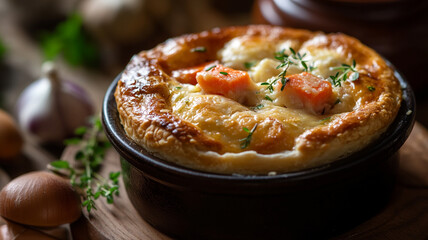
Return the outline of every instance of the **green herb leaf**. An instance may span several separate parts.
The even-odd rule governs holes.
[[[205,70],[205,71],[209,71],[217,66],[218,65],[214,65],[207,67]]]
[[[368,90],[372,92],[375,91],[375,87],[371,86],[366,87],[368,88]]]
[[[274,101],[267,95],[265,95],[265,99],[272,102]]]
[[[263,108],[265,106],[262,104],[260,104],[252,108],[254,110],[259,110]]]
[[[248,133],[248,136],[246,138],[240,139],[241,145],[240,144],[241,149],[245,149],[246,148],[250,145],[253,133],[254,133],[258,125],[258,123],[256,123],[251,130],[251,132],[248,128],[244,127],[243,128],[244,131]]]
[[[41,35],[41,45],[44,55],[45,60],[53,60],[61,54],[67,62],[72,65],[75,66],[81,65],[93,67],[98,64],[100,54],[95,44],[84,31],[83,27],[82,18],[77,14],[72,14],[68,19],[58,24],[53,32],[43,32]]]
[[[87,208],[89,214],[91,210],[96,209],[95,200],[101,196],[105,198],[107,203],[113,203],[114,199],[114,195],[119,195],[119,180],[120,172],[112,172],[109,174],[107,179],[97,173],[96,171],[101,165],[104,159],[105,152],[111,146],[103,134],[102,122],[97,118],[92,119],[92,128],[82,128],[76,129],[76,132],[85,135],[82,139],[75,138],[67,140],[68,143],[79,143],[79,149],[74,156],[75,160],[80,162],[83,167],[80,169],[75,169],[66,161],[60,160],[51,162],[50,165],[56,169],[64,169],[69,172],[68,176],[73,187],[82,189],[78,192],[86,193],[82,196],[83,199],[82,206]]]
[[[121,172],[119,171],[117,172],[111,172],[109,175],[110,180],[114,180],[118,179],[119,175],[120,177]]]
[[[181,87],[175,87],[175,89],[179,90],[183,88]]]
[[[0,40],[0,60],[3,58],[7,50],[6,47],[1,39]]]
[[[83,126],[81,127],[77,127],[79,128],[75,129],[74,133],[79,136],[83,136],[87,131],[87,127]]]
[[[70,167],[69,163],[67,161],[63,160],[56,160],[58,161],[53,161],[49,163],[52,167],[59,169],[69,169]]]
[[[276,69],[282,69],[281,73],[278,74],[277,77],[269,82],[263,83],[260,85],[267,85],[267,89],[272,93],[274,90],[273,86],[277,81],[281,81],[282,85],[281,87],[281,91],[283,91],[288,80],[286,77],[289,67],[293,65],[297,66],[301,66],[303,67],[303,71],[308,72],[312,71],[316,68],[312,66],[308,66],[307,61],[308,60],[304,60],[306,53],[303,54],[303,55],[298,52],[297,52],[292,48],[290,46],[289,51],[293,54],[289,55],[285,54],[285,49],[279,52],[276,52],[274,58],[280,61],[280,65],[277,65]]]
[[[72,138],[64,140],[64,144],[67,145],[75,145],[80,144],[82,140],[79,138]]]
[[[191,52],[206,52],[207,51],[206,47],[202,46],[198,46],[198,47],[193,48],[192,47]]]
[[[228,75],[228,73],[226,72],[222,72],[221,70],[220,74],[224,75]]]
[[[244,65],[246,69],[250,69],[257,63],[254,61],[252,62],[245,62]]]
[[[321,120],[321,122],[326,122],[331,120],[331,116],[329,117],[327,117]]]
[[[339,104],[340,102],[341,104],[341,100],[339,98],[337,99],[336,100],[334,104],[335,105]]]
[[[343,64],[339,67],[336,67],[332,69],[334,70],[338,70],[334,76],[330,76],[330,81],[334,87],[340,87],[342,83],[343,82],[348,80],[349,81],[354,81],[358,79],[359,77],[359,73],[356,69],[356,63],[354,59],[352,65],[352,66],[347,64]]]

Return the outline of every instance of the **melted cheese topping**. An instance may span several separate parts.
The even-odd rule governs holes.
[[[316,166],[333,161],[341,156],[357,151],[378,137],[394,119],[400,105],[401,91],[393,72],[375,52],[354,39],[343,35],[332,35],[264,26],[251,26],[239,28],[231,28],[177,38],[133,58],[119,82],[115,95],[121,119],[127,134],[146,149],[165,159],[190,168],[219,173],[264,174],[271,172],[289,172]],[[292,56],[292,49],[300,54],[307,65],[312,67],[312,80],[330,82],[329,77],[335,75],[342,64],[351,65],[354,59],[357,63],[356,68],[361,76],[355,81],[343,81],[340,86],[332,86],[332,94],[318,111],[311,110],[298,99],[290,96],[289,91],[270,90],[265,83],[280,82],[278,76],[284,68],[277,68],[281,62],[275,58],[275,53],[281,51]],[[175,77],[168,75],[172,71],[195,66],[212,61],[236,69],[247,71],[255,86],[237,94],[246,96],[244,102],[238,102],[230,98],[215,94],[208,94],[197,84],[180,83]],[[286,77],[291,79],[305,70],[301,62],[294,60],[294,64],[287,69]],[[249,137],[248,129],[255,128],[248,145],[243,148],[242,142]],[[198,46],[207,47],[206,53],[195,53],[190,50]],[[309,88],[301,90],[309,94],[314,90]],[[374,91],[369,91],[368,86],[375,87]],[[246,69],[249,62],[252,66]]]

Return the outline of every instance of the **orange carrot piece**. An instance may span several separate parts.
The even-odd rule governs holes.
[[[332,96],[332,87],[330,82],[322,79],[310,73],[305,72],[288,76],[287,77],[287,82],[283,90],[285,97],[289,99],[285,100],[290,103],[298,103],[308,109],[314,112],[319,113],[323,113],[325,109],[330,103]],[[281,91],[282,84],[279,80],[276,89],[277,91]]]
[[[213,94],[217,94],[231,97],[230,96],[241,91],[249,89],[253,84],[247,72],[233,69],[218,64],[212,68],[208,68],[205,70],[200,72],[196,74],[196,79],[200,86],[205,92]]]
[[[196,77],[197,73],[203,71],[211,66],[213,66],[217,63],[213,62],[209,62],[211,63],[206,63],[196,66],[188,68],[180,69],[172,71],[172,77],[176,78],[177,82],[195,85],[197,84]]]

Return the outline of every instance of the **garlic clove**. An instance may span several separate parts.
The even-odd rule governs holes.
[[[17,115],[19,123],[22,129],[37,137],[41,142],[46,143],[62,142],[66,138],[73,135],[74,129],[80,126],[86,125],[89,117],[93,114],[93,105],[87,93],[79,86],[74,83],[60,80],[57,71],[52,63],[49,62],[44,64],[42,68],[44,77],[30,84],[21,94],[18,100],[17,109]]]
[[[48,172],[37,171],[28,173],[14,179],[1,190],[0,195],[0,215],[4,218],[19,223],[27,225],[44,227],[51,226],[58,226],[64,224],[73,222],[79,218],[81,214],[80,199],[68,181],[52,173]]]
[[[4,111],[0,110],[0,159],[12,158],[12,157],[16,156],[20,153],[23,143],[23,139],[18,129],[17,125],[13,119],[9,114]]]

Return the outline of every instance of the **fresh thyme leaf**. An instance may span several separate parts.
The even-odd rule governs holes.
[[[224,75],[228,75],[228,73],[226,72],[222,72],[221,70],[220,74]]]
[[[82,65],[91,67],[95,66],[98,62],[100,54],[96,44],[92,41],[84,30],[82,18],[77,14],[72,14],[64,21],[58,24],[53,32],[41,32],[41,45],[44,55],[45,60],[53,60],[61,54],[68,63],[74,66]]]
[[[263,108],[265,106],[262,104],[260,104],[254,107],[251,108],[254,110],[259,110]]]
[[[179,90],[183,88],[181,87],[175,87],[175,89]]]
[[[330,80],[334,87],[340,87],[342,83],[346,81],[346,80],[350,81],[354,81],[358,79],[359,77],[359,73],[356,69],[356,63],[354,59],[352,65],[352,66],[347,64],[343,64],[339,67],[332,68],[332,70],[338,70],[334,76],[330,76]]]
[[[265,99],[272,102],[274,101],[267,95],[265,95]]]
[[[207,51],[206,47],[202,46],[198,46],[198,47],[193,48],[192,47],[191,52],[206,52]]]
[[[110,147],[110,145],[104,135],[101,122],[99,119],[93,119],[92,128],[87,128],[85,131],[85,135],[80,139],[74,138],[68,142],[79,144],[79,148],[74,157],[83,167],[78,169],[73,167],[66,161],[60,160],[51,162],[48,167],[51,170],[58,173],[62,173],[65,170],[72,186],[81,190],[83,199],[82,206],[85,207],[89,214],[92,209],[97,209],[95,205],[95,200],[101,196],[105,198],[108,203],[114,203],[114,195],[119,195],[119,177],[122,172],[114,172],[110,173],[107,179],[100,175],[96,171],[102,164],[106,150]]]
[[[77,127],[79,128],[75,129],[74,133],[79,136],[83,136],[86,132],[87,131],[87,127],[83,126],[81,127]]]
[[[206,68],[205,71],[209,71],[217,66],[218,65],[213,65],[211,66]]]
[[[268,89],[272,94],[274,91],[273,85],[278,81],[278,79],[274,79],[270,82],[264,82],[259,85],[264,85],[268,86],[265,88]]]
[[[316,68],[312,66],[308,66],[307,61],[308,60],[304,60],[306,53],[303,54],[303,55],[298,52],[296,53],[294,49],[290,47],[289,49],[292,54],[290,55],[285,54],[285,49],[279,52],[276,52],[274,57],[281,62],[279,65],[277,65],[276,69],[282,69],[281,73],[278,74],[277,77],[270,82],[263,83],[260,85],[268,85],[267,89],[272,93],[274,89],[273,90],[273,86],[277,81],[281,81],[282,84],[281,91],[283,91],[288,80],[286,77],[289,67],[293,65],[298,66],[302,65],[301,66],[303,67],[303,71],[307,72],[311,72]]]
[[[306,73],[307,71],[308,73],[309,69],[305,61],[301,61],[301,63],[305,70]]]
[[[321,120],[321,122],[325,122],[331,120],[331,116],[329,117],[327,117]]]
[[[64,140],[64,144],[67,145],[75,145],[79,144],[82,140],[79,138],[72,138]]]
[[[69,169],[70,167],[69,163],[67,161],[63,160],[58,160],[56,161],[49,162],[51,163],[49,164],[55,168],[60,169]]]
[[[342,102],[341,101],[339,98],[335,101],[334,105],[336,105]]]
[[[253,133],[254,133],[258,125],[258,123],[256,123],[251,130],[251,132],[248,128],[244,127],[243,128],[244,131],[248,133],[248,136],[246,138],[240,139],[241,145],[240,144],[241,149],[245,149],[246,148],[250,145]]]
[[[287,82],[288,82],[289,79],[287,78],[281,78],[281,82],[282,86],[281,87],[281,91],[283,91],[285,87]]]
[[[366,87],[368,88],[368,90],[372,92],[375,91],[375,87],[371,86]]]
[[[254,62],[245,62],[244,64],[245,68],[250,69],[254,66],[256,62],[252,61]]]

